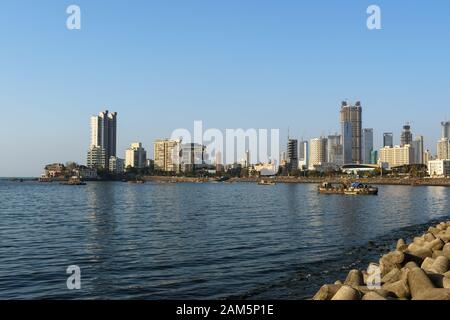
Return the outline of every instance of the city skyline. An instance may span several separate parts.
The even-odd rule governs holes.
[[[341,101],[361,101],[364,109],[363,128],[374,128],[374,149],[380,149],[384,132],[394,132],[394,145],[399,144],[402,126],[409,121],[414,135],[424,135],[425,147],[436,153],[436,143],[441,135],[440,123],[447,120],[450,97],[445,87],[449,68],[446,57],[450,54],[447,31],[450,23],[444,16],[450,4],[430,6],[424,1],[391,3],[378,0],[383,16],[383,30],[369,31],[365,25],[367,3],[353,1],[345,4],[284,2],[284,7],[274,3],[261,4],[254,2],[201,3],[172,5],[140,2],[126,14],[121,13],[121,5],[102,1],[94,3],[78,1],[83,13],[83,25],[81,31],[68,31],[65,27],[65,6],[49,3],[25,5],[20,1],[5,3],[0,18],[1,33],[5,49],[1,52],[0,99],[2,114],[0,121],[0,148],[2,155],[0,162],[0,176],[38,176],[46,163],[72,161],[84,163],[90,134],[86,117],[104,109],[114,110],[120,114],[117,152],[120,158],[132,142],[141,141],[152,159],[153,141],[170,135],[175,128],[191,128],[194,120],[202,120],[208,128],[279,128],[281,132],[280,146],[286,146],[288,127],[291,137],[300,141],[341,132],[336,110]]]

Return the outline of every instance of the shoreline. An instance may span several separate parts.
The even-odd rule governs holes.
[[[450,178],[370,178],[353,179],[336,177],[313,178],[293,177],[275,177],[270,179],[277,183],[290,184],[288,183],[309,184],[320,184],[324,182],[339,183],[350,180],[354,181],[358,181],[364,184],[381,185],[396,185],[419,186],[437,186],[450,187]],[[166,176],[145,176],[141,178],[146,181],[159,182],[183,183],[190,182],[212,182],[213,180],[209,178]],[[241,178],[233,177],[228,180],[224,183],[256,183],[261,179],[257,177]]]
[[[430,226],[421,236],[414,237],[409,245],[402,239],[398,239],[395,250],[381,256],[378,263],[369,263],[367,270],[351,269],[344,281],[338,280],[332,284],[324,284],[311,299],[314,300],[450,300],[450,220]]]
[[[370,185],[394,185],[417,186],[431,186],[450,187],[450,178],[394,178],[390,177],[382,178],[378,177],[374,178],[361,178],[359,179],[343,177],[297,177],[277,176],[269,179],[275,183],[286,184],[320,184],[324,182],[337,183],[356,181]],[[202,183],[215,182],[213,177],[193,177],[171,176],[142,176],[141,179],[148,182],[171,183]],[[232,177],[228,180],[219,183],[256,183],[262,178],[258,177]],[[39,178],[26,177],[22,178],[18,177],[1,177],[0,181],[25,182],[38,182]],[[118,178],[108,179],[85,179],[84,181],[106,182],[115,181],[122,181],[122,177]],[[62,182],[67,181],[67,179],[56,178],[51,181],[43,183]]]

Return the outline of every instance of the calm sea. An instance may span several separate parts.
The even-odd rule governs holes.
[[[218,298],[259,299],[308,299],[323,283],[343,279],[350,268],[367,266],[368,262],[377,260],[382,253],[391,248],[398,237],[410,237],[424,230],[426,222],[449,218],[450,188],[436,187],[381,186],[379,196],[366,196],[318,195],[315,185],[293,184],[279,184],[275,186],[260,186],[249,183],[192,183],[166,184],[148,183],[140,185],[117,182],[92,182],[85,186],[69,186],[31,182],[0,181],[0,299],[14,299],[62,298],[67,299],[214,299]],[[68,290],[66,268],[75,264],[81,268],[81,290]]]

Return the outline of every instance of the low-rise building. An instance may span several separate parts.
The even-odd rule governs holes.
[[[131,147],[126,150],[125,163],[125,168],[131,167],[134,168],[145,168],[147,163],[146,164],[147,156],[145,149],[142,147],[142,143],[138,142],[131,144]]]
[[[109,158],[109,171],[116,174],[122,174],[125,170],[125,160],[120,158],[114,157],[114,156]]]
[[[60,176],[64,174],[65,170],[65,168],[64,164],[56,163],[52,164],[50,164],[45,166],[45,174],[44,172],[45,177],[51,178],[55,178]]]
[[[390,146],[380,148],[379,161],[383,163],[388,163],[390,168],[406,165],[413,164],[415,155],[414,150],[409,144],[402,146],[388,147]]]
[[[80,165],[81,166],[77,166],[72,172],[72,176],[76,176],[82,179],[97,179],[98,177],[97,170],[86,166]]]
[[[428,162],[428,174],[433,177],[445,177],[450,176],[450,160],[431,160],[429,161]]]
[[[253,166],[253,170],[257,172],[259,175],[263,176],[267,176],[276,175],[278,172],[278,170],[275,164],[271,163],[261,163]]]

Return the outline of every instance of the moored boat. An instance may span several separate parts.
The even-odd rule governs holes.
[[[349,195],[377,195],[378,193],[378,188],[376,187],[371,186],[356,182],[350,185],[350,187],[344,189],[344,194]]]
[[[72,176],[72,178],[71,176],[67,182],[60,183],[62,184],[65,185],[86,185],[86,183],[82,181],[79,177],[75,176]]]
[[[378,195],[378,188],[357,182],[351,183],[350,185],[345,183],[337,183],[323,182],[318,188],[318,192],[322,194],[334,194],[357,195]]]
[[[322,194],[344,194],[345,186],[341,183],[335,184],[328,182],[323,182],[318,188],[318,192]]]
[[[275,181],[262,179],[259,182],[258,180],[258,185],[268,185],[273,186],[271,185],[276,185]]]

